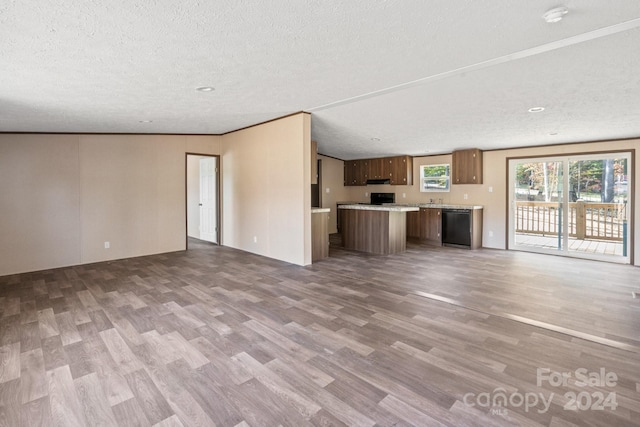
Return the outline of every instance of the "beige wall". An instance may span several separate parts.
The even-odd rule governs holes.
[[[222,244],[301,265],[311,263],[310,160],[310,115],[303,113],[222,136],[140,135],[82,135],[0,134],[0,275],[160,253],[185,249],[185,153],[222,154],[220,162],[223,183]],[[105,242],[110,242],[110,249],[104,248]]]
[[[328,232],[331,234],[337,232],[336,221],[337,215],[336,202],[347,201],[350,187],[344,187],[344,161],[320,155],[318,157],[321,161],[322,168],[321,179],[322,181],[320,190],[322,201],[322,207],[331,209],[329,216],[329,223]]]
[[[292,116],[224,135],[222,142],[222,177],[223,245],[290,262],[295,264],[304,265],[311,263],[310,162],[310,115],[301,113]]]
[[[216,154],[220,152],[220,136],[114,135],[57,135],[1,134],[0,142],[0,275],[10,274],[185,249],[185,152]],[[110,242],[110,249],[104,249],[104,241]]]
[[[60,135],[0,135],[0,275],[43,269],[56,266],[65,266],[79,263],[81,258],[80,245],[80,201],[79,138]]]

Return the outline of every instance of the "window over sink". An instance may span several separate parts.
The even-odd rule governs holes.
[[[438,164],[434,165],[420,165],[420,192],[450,192],[450,164]]]

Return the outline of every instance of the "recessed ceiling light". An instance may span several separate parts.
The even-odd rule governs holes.
[[[139,123],[151,123],[154,121],[150,120],[139,120]]]
[[[559,21],[563,19],[564,15],[568,14],[568,8],[564,6],[560,6],[549,10],[543,15],[543,19],[548,23],[554,23]]]
[[[372,141],[376,141],[376,142],[380,141],[380,138],[374,137],[370,138],[371,140]]]
[[[558,134],[558,132],[552,132],[548,134],[551,136],[559,135]]]
[[[533,107],[529,109],[528,112],[532,113],[536,113],[544,111],[546,109],[543,107]]]
[[[196,90],[202,92],[210,92],[214,91],[214,88],[209,86],[205,86],[201,87],[197,87]]]

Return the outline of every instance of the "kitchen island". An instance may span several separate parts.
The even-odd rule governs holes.
[[[392,254],[406,251],[406,212],[419,211],[419,207],[407,206],[390,206],[351,204],[351,205],[338,205],[341,226],[342,242],[343,248],[376,254]]]

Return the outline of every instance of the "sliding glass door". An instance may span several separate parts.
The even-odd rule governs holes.
[[[630,228],[628,222],[631,217],[631,170],[630,153],[623,152],[593,155],[516,159],[509,159],[509,248],[534,252],[559,254],[592,259],[598,259],[624,263],[629,263]]]

